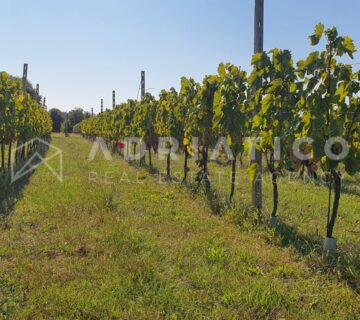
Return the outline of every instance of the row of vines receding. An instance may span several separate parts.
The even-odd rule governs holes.
[[[261,137],[255,142],[255,147],[262,152],[268,171],[272,174],[273,196],[274,200],[272,216],[276,218],[279,198],[277,178],[286,170],[299,170],[301,165],[318,166],[326,173],[328,188],[334,190],[335,195],[327,226],[327,237],[332,238],[340,200],[342,170],[353,176],[360,168],[360,100],[358,96],[360,88],[360,72],[353,70],[352,65],[342,62],[344,55],[353,58],[356,48],[351,38],[339,36],[336,28],[326,29],[319,23],[310,37],[311,45],[316,46],[324,42],[324,49],[310,53],[306,59],[294,63],[291,52],[287,50],[274,49],[268,52],[258,53],[253,56],[251,63],[253,68],[250,74],[232,64],[220,64],[216,75],[206,76],[200,84],[191,78],[182,78],[180,93],[173,88],[161,91],[158,100],[148,93],[141,101],[129,100],[112,110],[108,110],[81,123],[81,133],[92,140],[100,136],[116,149],[116,145],[126,137],[139,137],[148,149],[149,166],[153,166],[151,153],[159,148],[159,137],[176,137],[184,154],[184,182],[187,178],[189,157],[194,154],[199,155],[197,181],[209,190],[210,184],[208,164],[209,160],[209,151],[223,136],[232,153],[232,175],[230,201],[234,198],[237,161],[239,157],[250,150],[248,137]],[[334,137],[340,137],[347,141],[348,155],[342,160],[332,159],[325,154],[325,147],[328,140]],[[312,141],[301,145],[300,149],[304,155],[310,150],[311,159],[296,159],[293,150],[294,142],[308,136]],[[166,147],[169,151],[167,159],[167,175],[171,173],[171,152],[174,142],[170,139],[164,139]],[[336,155],[341,154],[344,147],[339,143],[333,143],[331,151]],[[249,163],[249,173],[255,180],[258,167],[255,163]],[[133,143],[134,153],[139,144]],[[313,177],[317,174],[313,169]]]
[[[48,139],[52,131],[52,122],[48,113],[41,104],[39,95],[29,82],[26,81],[25,89],[23,79],[9,75],[7,72],[0,72],[0,135],[1,157],[0,162],[1,168],[1,172],[5,173],[12,165],[20,163],[30,156],[35,150],[39,144],[38,138]]]

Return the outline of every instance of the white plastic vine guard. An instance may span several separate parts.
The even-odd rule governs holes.
[[[272,227],[276,227],[280,224],[280,220],[279,217],[275,216],[277,217],[271,217],[269,221],[269,225]]]
[[[336,251],[337,243],[337,242],[335,238],[325,238],[323,249],[324,252],[332,252]]]

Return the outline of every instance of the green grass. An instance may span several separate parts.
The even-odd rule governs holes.
[[[295,226],[300,233],[310,236],[321,236],[325,235],[328,199],[328,190],[322,185],[309,180],[309,178],[299,179],[299,173],[289,173],[285,172],[283,177],[279,178],[279,209],[278,213],[284,221],[290,225]],[[335,235],[338,239],[341,245],[347,246],[358,242],[357,240],[360,233],[360,221],[358,213],[360,210],[360,176],[350,177],[345,175],[343,181],[343,192],[341,200],[338,221],[335,228]],[[209,166],[210,176],[213,187],[222,203],[226,203],[230,192],[231,170],[230,166],[222,165],[211,161]],[[246,169],[241,169],[238,163],[236,182],[235,206],[238,211],[251,207],[251,183]],[[270,215],[272,208],[272,189],[271,176],[265,172],[263,179],[264,214]],[[172,174],[176,177],[182,177],[183,163],[181,154],[178,161],[172,161]],[[158,168],[160,172],[165,174],[166,162],[154,157],[154,166]],[[196,164],[193,160],[190,164],[189,180],[193,180],[197,170]]]
[[[79,137],[64,138],[60,136],[53,136],[53,144],[64,151],[64,184],[58,182],[45,167],[40,167],[28,180],[21,193],[9,200],[14,202],[8,217],[3,220],[0,238],[0,317],[7,319],[291,319],[360,319],[360,299],[355,287],[359,275],[351,277],[352,286],[347,285],[345,276],[337,266],[330,270],[324,267],[315,251],[299,250],[295,240],[323,235],[327,190],[298,182],[281,185],[281,201],[280,214],[289,226],[286,230],[271,231],[264,225],[257,226],[253,223],[252,212],[246,209],[250,198],[246,172],[240,173],[235,207],[224,211],[224,216],[214,216],[205,195],[192,196],[186,188],[174,182],[170,183],[151,175],[143,168],[135,168],[118,157],[106,162],[100,153],[94,161],[86,161],[91,145]],[[360,226],[356,222],[359,203],[357,195],[346,194],[342,200],[341,214],[336,231],[341,250],[352,252],[348,246],[353,245],[356,256],[359,241],[355,238]],[[214,181],[221,199],[228,191],[228,184]],[[270,185],[265,185],[265,208],[270,206]],[[211,171],[228,169],[212,163]],[[161,169],[166,164],[156,161],[156,165]]]
[[[261,231],[264,237],[271,243],[280,247],[288,247],[306,259],[309,265],[317,270],[336,273],[339,279],[345,282],[360,295],[360,242],[358,238],[360,230],[360,176],[351,177],[345,174],[343,178],[343,191],[340,203],[339,215],[336,224],[334,234],[338,241],[339,250],[333,261],[325,263],[321,257],[323,241],[326,231],[327,208],[328,202],[328,190],[323,184],[314,182],[305,176],[303,180],[299,178],[299,173],[290,173],[284,172],[284,176],[279,179],[279,206],[278,213],[283,224],[275,231],[267,229]],[[241,230],[252,229],[252,225],[248,226],[250,220],[257,224],[258,215],[251,211],[251,183],[246,169],[242,169],[238,162],[235,199],[235,203],[229,206],[228,199],[230,193],[231,167],[224,162],[220,164],[212,161],[209,166],[210,176],[217,203],[223,208],[222,213],[241,228]],[[266,222],[271,213],[273,204],[271,176],[265,171],[263,178],[264,221]],[[180,154],[178,161],[172,161],[172,172],[175,177],[182,177],[183,159]],[[154,164],[161,172],[165,173],[166,163],[154,157]],[[189,181],[193,180],[197,170],[196,164],[193,160],[190,165]],[[262,228],[256,228],[258,233]]]

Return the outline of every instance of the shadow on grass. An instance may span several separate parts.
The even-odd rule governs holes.
[[[156,167],[152,166],[148,165],[150,164],[145,164],[139,165],[138,163],[137,167],[144,168],[148,173],[152,175],[156,175],[160,174],[160,172]]]
[[[0,217],[2,228],[7,228],[7,217],[13,210],[17,201],[22,198],[22,193],[25,187],[29,184],[31,177],[35,172],[37,170],[32,170],[27,174],[12,183],[12,176],[10,170],[6,170],[4,173],[0,173]],[[48,150],[50,146],[41,143],[33,153],[29,155],[28,159],[37,152],[41,157],[44,157]],[[26,160],[14,166],[14,172],[17,172],[22,169],[25,164],[27,164],[27,160]],[[33,166],[39,164],[39,159],[35,159],[28,165]],[[50,140],[47,141],[50,142]]]
[[[216,190],[217,189],[211,188],[208,190],[204,191],[204,193],[207,199],[209,205],[211,209],[213,214],[217,215],[221,215],[224,210],[224,209],[228,204],[223,202],[220,196]]]
[[[223,212],[227,204],[222,199],[216,189],[211,186],[209,187],[205,187],[204,184],[196,182],[190,182],[186,180],[187,181],[182,181],[182,185],[187,188],[187,189],[193,197],[194,196],[201,194],[205,196],[211,210],[212,214],[220,216]]]
[[[303,256],[316,253],[318,255],[322,253],[322,249],[323,239],[320,235],[307,236],[299,233],[296,228],[285,223],[281,222],[275,229],[275,233],[279,242],[282,247],[287,247],[292,246],[297,252]]]
[[[311,236],[300,234],[296,228],[285,223],[280,223],[274,230],[278,244],[282,247],[291,247],[295,249],[297,253],[306,258],[307,261],[311,267],[321,272],[336,275],[338,279],[344,282],[355,292],[360,295],[360,249],[359,245],[350,245],[346,244],[342,245],[336,253],[332,254],[324,255],[322,247],[323,246],[324,238],[319,235],[313,235]]]
[[[145,169],[148,173],[152,175],[156,175],[160,174],[160,172],[157,168],[152,165],[147,164],[145,161],[145,159],[141,161],[127,160],[125,160],[123,154],[119,154],[117,151],[116,153],[112,153],[114,154],[121,158],[121,159],[125,161],[132,167],[136,169],[141,169],[141,168]]]

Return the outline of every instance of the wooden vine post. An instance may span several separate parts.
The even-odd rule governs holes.
[[[141,71],[141,99],[142,101],[145,95],[145,71]]]
[[[23,84],[23,92],[25,95],[27,91],[26,87],[27,89],[27,82],[28,68],[28,64],[25,63],[23,67],[23,76],[22,80]]]

